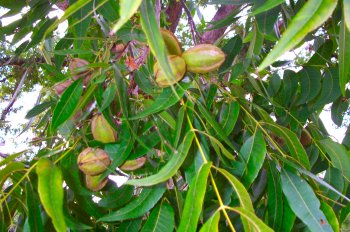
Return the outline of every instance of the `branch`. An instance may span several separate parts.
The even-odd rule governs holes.
[[[212,44],[226,32],[227,27],[223,27],[218,29],[206,31],[203,35],[202,39],[202,43],[207,43]],[[211,21],[211,23],[218,21],[219,21],[225,18],[233,11],[239,8],[241,6],[231,5],[224,5],[220,7]],[[208,29],[209,29],[214,26],[210,25],[209,24]]]
[[[1,120],[5,121],[6,116],[9,112],[11,108],[15,102],[18,95],[23,85],[25,80],[28,75],[29,71],[28,67],[22,76],[22,77],[16,89],[10,102],[7,107],[3,110],[1,117]]]
[[[194,42],[194,44],[197,44],[197,42],[196,35],[198,39],[200,42],[201,40],[202,39],[200,34],[197,30],[193,19],[190,11],[187,7],[185,1],[186,0],[180,0],[181,3],[187,15],[189,24],[190,26],[192,38]]]
[[[18,57],[3,57],[5,58],[0,58],[0,67],[5,66],[21,66],[27,63],[29,59],[25,59]],[[45,63],[45,62],[44,58],[40,57],[36,58],[35,58],[34,62],[37,63]]]
[[[177,27],[182,13],[182,9],[183,9],[182,5],[179,1],[173,0],[171,0],[169,5],[165,12],[167,16],[167,22],[170,22],[169,30],[173,32],[175,32],[175,31]]]

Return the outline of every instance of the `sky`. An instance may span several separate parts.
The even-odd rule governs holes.
[[[26,114],[34,105],[41,89],[38,85],[32,92],[29,92],[24,95],[22,94],[15,103],[14,107],[16,108],[21,107],[21,109],[15,113],[10,113],[7,118],[7,121],[13,126],[17,126],[20,124],[28,123],[28,120],[24,118]],[[34,134],[30,132],[30,128],[28,131],[24,133],[20,136],[17,134],[10,134],[5,137],[4,132],[0,130],[0,152],[2,153],[9,154],[22,151],[22,150],[27,149],[29,145],[25,142],[28,137],[30,141],[34,136]],[[341,142],[345,134],[346,129],[345,127],[337,128],[333,123],[330,115],[330,111],[323,111],[320,116],[326,128],[330,134],[333,140]],[[202,8],[201,12],[206,21],[209,21],[214,15],[216,11],[214,6],[208,6],[204,14]],[[14,16],[14,17],[2,19],[3,25],[6,25],[21,16]],[[51,18],[57,15],[60,16],[64,13],[59,10],[51,13]],[[0,102],[0,112],[7,106],[8,102]],[[288,53],[284,55],[284,57],[290,59],[295,55],[292,53]],[[60,34],[64,34],[66,26],[62,26],[64,27],[59,30]],[[0,8],[0,15],[2,15],[6,12]],[[197,23],[199,20],[198,15],[194,19]]]

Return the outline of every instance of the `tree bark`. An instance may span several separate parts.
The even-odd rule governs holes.
[[[227,27],[223,27],[218,29],[207,31],[205,32],[202,37],[202,43],[205,43],[212,44],[226,32]],[[222,5],[218,10],[211,21],[212,22],[219,21],[225,18],[233,11],[240,7],[241,6],[231,5]],[[208,29],[212,27],[212,25],[210,25],[209,24]]]
[[[175,32],[176,29],[178,25],[182,12],[183,7],[182,6],[180,2],[181,1],[172,0],[169,5],[165,12],[167,16],[167,21],[171,23],[169,27],[169,30],[173,32]]]

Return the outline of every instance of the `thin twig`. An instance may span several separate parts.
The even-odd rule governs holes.
[[[11,100],[8,105],[3,111],[1,116],[1,120],[5,120],[6,116],[9,112],[11,108],[15,102],[18,95],[23,85],[25,80],[28,75],[29,71],[29,69],[28,67],[22,76],[22,77],[15,91]]]
[[[202,39],[202,38],[200,34],[197,30],[193,19],[190,11],[186,5],[185,0],[180,0],[181,3],[186,14],[188,18],[188,20],[190,27],[192,38],[194,42],[195,46],[197,44],[196,35],[200,44]]]
[[[158,24],[158,28],[160,25],[160,19],[161,5],[160,0],[157,0],[155,1],[156,5],[156,20]]]

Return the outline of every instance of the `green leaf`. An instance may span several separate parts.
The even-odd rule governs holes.
[[[320,72],[320,70],[314,68],[306,67],[297,74],[300,79],[301,91],[297,104],[303,104],[314,99],[317,95],[321,89],[321,82],[322,78]]]
[[[152,104],[143,111],[139,113],[133,117],[128,118],[129,120],[133,120],[143,118],[148,116],[162,111],[167,109],[178,102],[179,101],[178,97],[182,97],[183,96],[190,85],[187,83],[181,83],[180,85],[175,87],[175,93],[173,92],[171,88],[165,88],[162,93],[158,96]]]
[[[73,54],[80,55],[89,54],[93,54],[93,52],[89,50],[79,49],[66,49],[62,50],[55,50],[53,53],[56,55],[66,56],[67,55],[75,55]]]
[[[239,103],[235,101],[231,101],[230,103],[224,103],[222,107],[221,108],[220,119],[220,123],[222,127],[225,131],[226,136],[228,136],[232,131],[233,130],[239,115],[239,112],[240,108]]]
[[[332,229],[323,213],[320,209],[320,203],[314,192],[305,180],[293,173],[282,168],[281,177],[282,189],[293,211],[303,223],[305,223],[311,231],[332,231]]]
[[[53,105],[55,103],[52,101],[48,101],[41,103],[35,106],[30,110],[27,113],[25,117],[27,119],[29,119],[43,112]]]
[[[118,188],[117,187],[107,193],[98,203],[99,207],[103,207],[109,209],[118,208],[126,204],[132,198],[134,190],[133,186],[124,185]]]
[[[163,195],[165,191],[165,187],[159,186],[155,186],[151,188],[143,188],[141,194],[139,195],[127,205],[120,209],[102,217],[97,221],[101,222],[101,221],[105,222],[118,221],[137,218],[142,216],[154,207],[154,206],[159,200]]]
[[[99,108],[100,112],[104,111],[112,102],[115,98],[117,88],[115,83],[111,83],[106,89],[103,94],[103,100],[101,108],[100,106]]]
[[[200,230],[199,232],[218,232],[219,230],[218,226],[220,218],[220,212],[218,209],[204,224]]]
[[[264,123],[265,127],[275,134],[280,137],[282,137],[288,148],[292,157],[301,165],[305,167],[308,170],[310,170],[310,166],[309,162],[308,157],[305,150],[301,144],[298,138],[295,133],[284,127],[280,126],[276,124],[268,123]]]
[[[153,2],[150,0],[144,0],[141,5],[140,9],[141,13],[141,25],[144,32],[146,36],[151,52],[155,56],[167,79],[172,80],[176,79],[172,72],[170,67],[167,55],[167,50],[163,38],[160,33],[156,19],[155,14],[153,7]],[[176,95],[177,99],[179,97]]]
[[[92,17],[90,13],[93,9],[93,2],[90,2],[90,3],[82,7],[76,12],[73,14],[74,22],[75,20],[74,26],[75,32],[75,36],[79,38],[84,38],[86,35]],[[74,47],[76,48],[80,48],[84,41],[85,40],[78,40],[74,42],[76,42]]]
[[[242,47],[242,39],[237,35],[229,40],[222,48],[223,52],[227,55],[226,56],[224,63],[220,66],[219,71],[219,73],[231,67],[234,60],[237,54],[238,54]]]
[[[126,0],[120,0],[119,5],[119,15],[120,17],[117,23],[113,26],[112,30],[113,34],[117,32],[131,17],[135,14],[142,2],[142,0],[132,0],[134,1]]]
[[[347,215],[343,221],[341,225],[341,230],[342,232],[346,232],[350,230],[350,213],[348,214]]]
[[[56,231],[61,232],[66,232],[66,225],[63,212],[63,202],[64,194],[62,184],[63,186],[63,181],[62,174],[59,168],[55,166],[52,162],[45,158],[41,158],[37,163],[36,170],[38,177],[38,191],[40,198],[42,204],[46,212],[51,219]]]
[[[322,81],[322,84],[321,91],[318,96],[314,99],[314,102],[310,103],[310,108],[314,110],[321,108],[322,108],[327,104],[332,102],[336,100],[341,94],[339,82],[339,74],[338,69],[334,68],[329,68],[331,69],[325,70],[325,72],[324,77]]]
[[[343,11],[345,23],[349,31],[350,31],[350,0],[343,0]]]
[[[140,231],[143,220],[141,219],[137,219],[139,220],[133,220],[125,221],[121,223],[116,231],[117,232],[138,232]]]
[[[183,142],[176,151],[172,155],[170,159],[164,167],[155,174],[144,178],[138,179],[134,179],[127,181],[126,185],[127,184],[139,186],[149,186],[157,184],[165,181],[172,177],[172,176],[176,174],[177,171],[181,166],[185,159],[190,148],[191,147],[194,136],[194,132],[190,131],[189,131],[184,138]]]
[[[162,201],[160,205],[153,209],[149,217],[143,227],[141,231],[142,232],[172,232],[174,229],[174,223],[175,225],[174,216],[174,212],[173,208],[169,204],[164,201]]]
[[[345,96],[346,84],[347,84],[349,80],[350,66],[350,43],[349,45],[350,37],[350,29],[345,26],[345,24],[344,20],[340,23],[339,42],[339,57],[338,55],[339,63],[339,76],[340,88],[343,96]],[[348,11],[347,14],[350,14]]]
[[[331,166],[327,169],[326,174],[323,179],[337,190],[340,192],[338,193],[342,193],[345,187],[344,180],[344,178],[341,171],[338,169]],[[336,193],[329,188],[321,184],[320,189],[323,193],[321,194],[323,195],[334,202],[335,202],[339,199],[340,195]]]
[[[200,112],[200,113],[207,122],[214,130],[216,133],[216,135],[212,135],[215,137],[216,136],[227,144],[231,149],[235,150],[235,149],[232,143],[228,138],[225,133],[225,131],[219,123],[214,119],[212,115],[202,104],[199,101],[197,105]]]
[[[25,170],[25,166],[24,163],[16,162],[12,162],[8,164],[4,167],[5,168],[0,169],[0,187],[2,187],[7,178],[14,172],[21,171]]]
[[[283,198],[281,182],[279,173],[278,172],[272,161],[267,162],[269,166],[268,179],[268,203],[267,201],[268,207],[268,221],[270,226],[276,231],[281,231],[283,217],[280,216],[283,215]]]
[[[326,140],[321,140],[320,143],[323,147],[331,159],[331,162],[334,167],[339,169],[342,173],[343,176],[350,180],[350,157],[345,147],[342,145],[333,141],[330,139],[324,139]]]
[[[45,231],[41,216],[41,211],[40,211],[38,198],[34,191],[33,187],[32,187],[31,183],[28,182],[26,185],[26,200],[28,211],[28,221],[29,227],[31,232],[43,232]]]
[[[256,130],[254,134],[244,142],[244,143],[240,150],[240,154],[243,158],[246,164],[242,181],[246,186],[250,186],[253,182],[257,176],[264,162],[266,153],[267,152],[266,148],[266,144],[263,136],[261,132],[257,130]]]
[[[340,226],[336,215],[332,207],[327,204],[326,202],[322,201],[321,204],[321,209],[325,215],[332,228],[334,232],[339,232],[339,228]]]
[[[52,118],[51,127],[52,130],[55,130],[73,115],[77,107],[78,103],[83,91],[83,80],[80,78],[71,84],[65,91],[62,95],[54,110]]]
[[[269,0],[265,1],[265,3],[258,7],[254,9],[252,13],[251,14],[252,16],[255,15],[265,12],[285,2],[285,0]]]
[[[191,231],[195,232],[197,227],[199,217],[201,212],[207,185],[207,181],[211,166],[211,162],[203,164],[198,171],[198,172],[194,179],[191,181],[189,189],[186,195],[185,203],[182,215],[181,216],[181,220],[177,231],[184,232]]]
[[[316,29],[330,17],[338,2],[334,0],[311,0],[306,2],[302,9],[296,14],[292,21],[283,34],[277,45],[273,49],[267,56],[263,61],[258,68],[258,71],[261,71],[275,61],[282,55],[286,52],[292,49],[301,42],[304,37],[310,32]]]
[[[236,193],[240,203],[240,206],[244,209],[253,213],[254,213],[254,210],[252,202],[248,193],[243,184],[235,177],[230,173],[224,169],[218,168],[217,170],[227,179],[230,184],[234,189]],[[246,218],[242,217],[241,218],[245,231],[252,231],[252,229],[249,222]]]
[[[244,208],[240,207],[236,207],[234,208],[228,208],[231,210],[236,212],[241,215],[241,218],[243,218],[255,229],[252,231],[265,232],[272,232],[274,231],[270,228],[259,218],[252,212]]]
[[[332,103],[331,110],[331,117],[334,124],[340,127],[342,126],[344,118],[344,115],[346,118],[346,113],[349,107],[350,102],[346,100],[344,102],[344,97],[342,96],[340,97]]]

